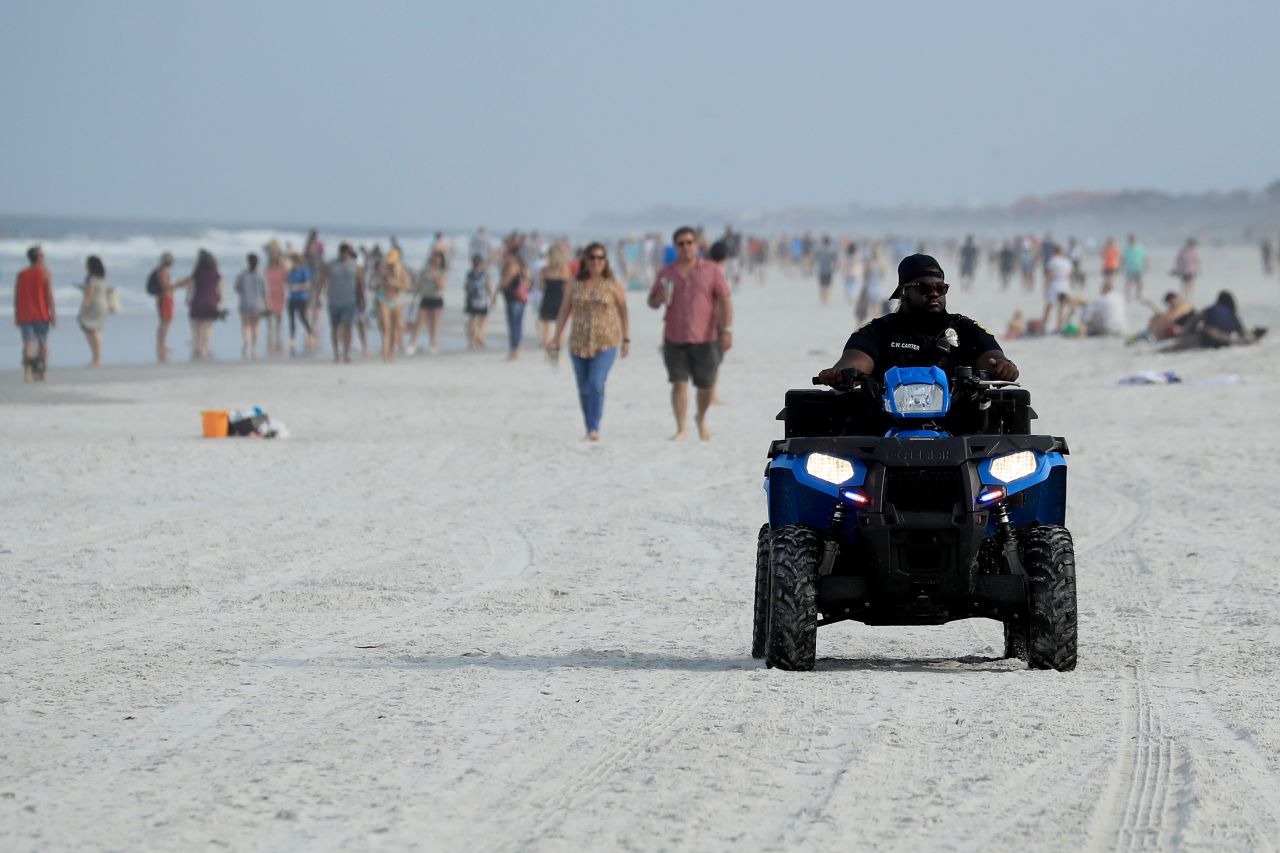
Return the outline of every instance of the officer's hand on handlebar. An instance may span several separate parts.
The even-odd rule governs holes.
[[[1019,376],[1019,371],[1017,367],[1013,362],[1006,359],[1002,359],[994,362],[988,368],[992,378],[1003,381],[1007,381],[1011,382],[1017,380]]]
[[[858,386],[864,374],[856,369],[833,367],[821,371],[813,380],[814,384],[823,384],[839,390],[850,390]]]
[[[841,380],[841,370],[836,368],[829,368],[821,371],[813,380],[814,384],[821,384],[834,387],[840,384]]]

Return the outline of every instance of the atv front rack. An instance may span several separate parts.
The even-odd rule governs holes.
[[[890,467],[915,466],[951,466],[1025,450],[1047,453],[1055,451],[1065,455],[1070,453],[1064,437],[1040,435],[968,435],[951,437],[907,438],[874,436],[838,436],[798,437],[776,440],[771,443],[768,455],[770,459],[783,455],[800,455],[817,452],[845,458],[853,458],[877,462]]]

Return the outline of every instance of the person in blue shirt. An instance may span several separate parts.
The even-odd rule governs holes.
[[[290,355],[296,354],[296,327],[300,322],[305,332],[304,347],[309,352],[313,347],[313,339],[312,328],[308,320],[307,313],[312,284],[310,269],[301,256],[295,253],[291,258],[293,266],[287,277],[288,300],[287,304],[290,339]]]

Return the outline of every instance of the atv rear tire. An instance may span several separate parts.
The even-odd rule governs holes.
[[[765,658],[766,650],[769,608],[770,539],[769,532],[769,524],[764,524],[761,528],[758,535],[755,582],[753,632],[751,653],[753,658],[760,659]]]
[[[773,531],[770,551],[771,585],[769,597],[769,619],[766,642],[766,666],[791,671],[807,671],[813,669],[816,657],[817,609],[816,601],[818,573],[821,551],[820,540],[813,530],[799,526],[789,526]]]
[[[1030,616],[1028,627],[1027,660],[1030,669],[1072,671],[1077,664],[1077,610],[1073,540],[1070,533],[1065,527],[1045,525],[1032,528],[1020,534],[1022,561],[1028,577]]]

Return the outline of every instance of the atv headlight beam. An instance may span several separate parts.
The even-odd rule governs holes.
[[[989,470],[992,477],[1004,483],[1009,483],[1034,473],[1038,467],[1038,462],[1035,454],[1030,451],[1022,451],[998,457],[991,462]]]
[[[822,453],[811,453],[806,457],[805,470],[809,475],[828,483],[838,485],[845,483],[854,476],[854,466],[849,460]]]

